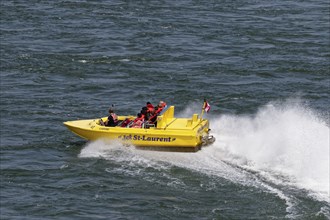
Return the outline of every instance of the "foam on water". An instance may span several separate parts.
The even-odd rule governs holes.
[[[290,184],[310,191],[312,195],[319,199],[324,200],[329,202],[329,128],[325,121],[328,119],[323,119],[310,109],[302,104],[292,104],[289,101],[283,104],[272,103],[260,109],[254,117],[245,116],[225,115],[213,120],[213,129],[216,135],[217,143],[226,155],[224,159],[236,164],[258,171],[266,176],[274,182],[278,184]],[[277,178],[282,175],[286,178]]]
[[[100,141],[88,143],[81,151],[80,157],[101,157],[121,163],[129,164],[134,167],[151,167],[165,171],[170,165],[195,170],[204,174],[218,176],[243,185],[249,185],[267,190],[286,201],[288,214],[295,215],[295,200],[282,188],[289,187],[307,190],[314,199],[329,202],[329,128],[324,119],[309,108],[301,104],[289,104],[293,102],[285,103],[271,103],[261,108],[254,116],[222,115],[211,119],[212,132],[216,137],[216,141],[212,146],[206,147],[196,153],[161,152],[153,151],[143,151],[124,147],[117,143],[110,144]]]

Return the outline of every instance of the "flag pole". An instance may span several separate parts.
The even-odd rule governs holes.
[[[201,121],[203,117],[205,111],[206,99],[204,99],[204,104],[203,102],[202,110],[200,116]]]

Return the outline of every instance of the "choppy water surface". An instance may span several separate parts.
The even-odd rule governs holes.
[[[111,1],[1,1],[0,13],[1,19],[1,98],[1,197],[0,219],[243,219],[330,219],[329,178],[329,95],[330,41],[329,2],[325,0],[309,1],[224,1],[220,2],[200,1],[145,1],[141,2]],[[109,106],[115,103],[118,114],[134,114],[148,101],[155,103],[161,100],[176,106],[176,116],[190,117],[192,113],[199,113],[204,97],[209,100],[213,110],[205,116],[210,119],[212,131],[218,140],[212,145],[194,153],[144,151],[124,147],[115,143],[87,142],[73,135],[63,126],[62,121],[104,116]]]

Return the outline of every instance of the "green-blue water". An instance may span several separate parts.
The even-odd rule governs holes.
[[[329,172],[330,14],[328,0],[304,1],[293,0],[275,1],[86,1],[78,0],[44,1],[7,1],[0,2],[1,118],[1,148],[0,219],[7,219],[326,219],[330,218]],[[192,113],[199,113],[204,97],[211,103],[211,112],[205,116],[210,120],[212,132],[217,139],[214,144],[195,153],[143,151],[113,143],[87,142],[69,132],[61,123],[68,120],[96,118],[106,115],[109,106],[115,103],[117,114],[136,114],[148,100],[155,104],[162,99],[169,105],[175,105],[177,116],[191,117]]]

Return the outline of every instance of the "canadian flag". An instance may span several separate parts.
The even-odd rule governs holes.
[[[210,110],[211,108],[211,107],[207,101],[205,101],[204,105],[204,109],[207,114]]]

